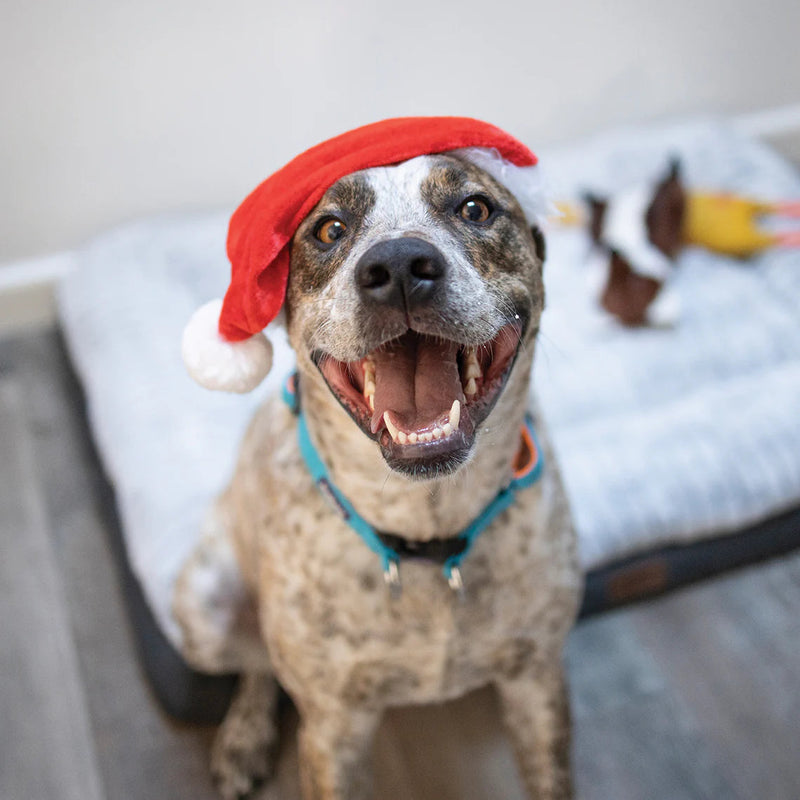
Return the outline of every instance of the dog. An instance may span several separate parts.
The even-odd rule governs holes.
[[[561,650],[576,616],[582,584],[568,505],[544,422],[528,397],[531,369],[544,301],[542,233],[529,225],[514,195],[486,170],[455,152],[414,157],[401,163],[359,170],[336,181],[304,219],[291,240],[284,323],[297,358],[294,398],[271,397],[256,414],[244,438],[233,478],[210,512],[198,548],[184,568],[176,586],[175,607],[189,661],[203,670],[243,672],[237,695],[217,735],[212,754],[212,772],[225,800],[247,796],[270,772],[276,736],[275,707],[279,684],[290,695],[300,714],[299,746],[302,794],[305,800],[364,800],[371,796],[370,745],[384,710],[393,706],[440,702],[489,684],[495,686],[528,796],[564,800],[571,797],[569,704]],[[456,568],[451,540],[507,494],[513,471],[535,457],[545,465],[537,481],[520,489],[473,540]],[[399,556],[383,563],[345,519],[352,512],[376,532],[381,544]],[[315,481],[297,437],[303,428],[326,475]],[[521,438],[526,412],[532,411],[537,442]]]

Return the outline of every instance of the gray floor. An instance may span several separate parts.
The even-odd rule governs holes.
[[[213,729],[174,725],[158,711],[138,670],[102,520],[90,454],[63,389],[63,359],[55,337],[50,333],[0,342],[0,800],[170,800],[214,798],[206,767]],[[800,555],[718,579],[660,600],[582,623],[571,637],[567,657],[572,686],[575,727],[574,759],[580,798],[584,800],[680,800],[684,798],[790,800],[800,797]],[[376,745],[380,799],[385,800],[523,798],[491,693],[481,692],[442,707],[399,711],[386,718]],[[262,792],[262,798],[297,798],[296,757],[291,735],[295,721],[289,712],[283,722],[287,734],[277,783]]]

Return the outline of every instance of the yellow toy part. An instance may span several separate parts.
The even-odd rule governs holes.
[[[761,202],[731,194],[718,194],[702,192],[687,192],[683,237],[686,243],[703,247],[716,252],[742,258],[751,256],[762,250],[780,243],[781,237],[759,229],[757,223],[760,217],[768,214],[777,213],[781,210],[778,205]]]
[[[555,204],[555,214],[551,215],[548,221],[553,224],[565,227],[582,226],[587,223],[587,216],[584,209],[580,206],[574,203],[567,201],[557,201]]]

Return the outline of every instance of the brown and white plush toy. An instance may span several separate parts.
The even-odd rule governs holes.
[[[599,198],[591,194],[584,195],[589,208],[588,228],[593,243],[608,253],[608,273],[600,298],[601,305],[625,325],[670,325],[676,321],[678,314],[677,295],[666,286],[683,243],[682,233],[686,202],[685,192],[681,184],[679,162],[673,161],[666,177],[656,183],[636,184],[608,198]]]
[[[627,326],[653,325],[662,326],[675,324],[679,313],[678,296],[668,285],[677,257],[685,245],[697,246],[724,255],[742,259],[749,258],[770,247],[800,247],[800,231],[774,233],[759,227],[760,219],[768,214],[800,218],[800,202],[769,203],[728,193],[687,190],[682,183],[679,160],[673,159],[666,175],[657,181],[636,184],[606,198],[587,193],[584,197],[589,211],[587,226],[593,243],[608,254],[608,271],[600,298],[601,306]]]

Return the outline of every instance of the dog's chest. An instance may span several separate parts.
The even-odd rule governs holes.
[[[565,564],[559,565],[532,523],[538,490],[525,497],[481,536],[463,564],[464,594],[455,593],[447,583],[438,564],[404,559],[400,568],[402,591],[394,597],[384,582],[378,557],[333,512],[310,485],[310,492],[281,508],[263,539],[260,575],[262,626],[275,667],[285,684],[321,685],[352,701],[423,702],[457,695],[491,680],[491,676],[529,659],[537,648],[547,649],[554,620],[564,612],[553,599],[560,591],[571,591],[572,581]]]

